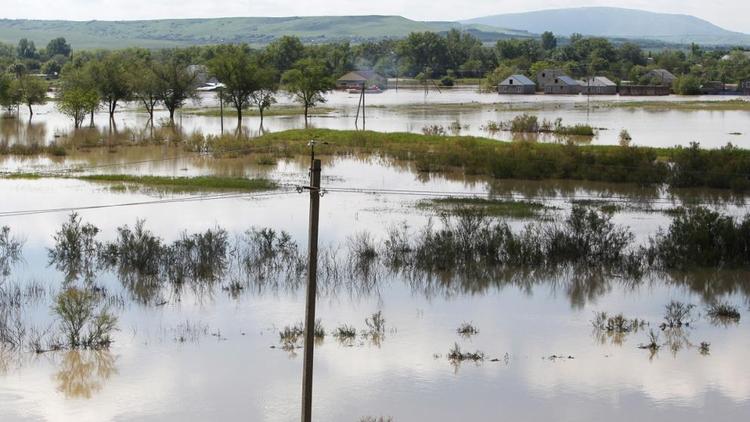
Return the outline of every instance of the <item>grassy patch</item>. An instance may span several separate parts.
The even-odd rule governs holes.
[[[299,106],[279,106],[272,107],[264,111],[264,117],[277,116],[292,116],[304,114],[304,108]],[[183,113],[187,114],[203,116],[217,117],[221,117],[221,109],[217,107],[208,107],[204,108],[191,108],[182,110]],[[313,115],[327,114],[337,110],[331,107],[315,107],[310,110]],[[243,109],[243,117],[255,117],[260,116],[259,111],[255,108]],[[224,107],[224,117],[228,117],[236,118],[237,114],[233,107]]]
[[[434,199],[424,200],[417,203],[417,207],[421,209],[433,209],[442,212],[452,214],[466,208],[481,210],[485,215],[515,218],[529,218],[536,217],[542,214],[547,210],[552,208],[537,202],[494,199],[474,198],[438,198]]]
[[[610,102],[604,103],[606,106],[618,108],[640,108],[650,110],[681,110],[692,111],[696,110],[733,111],[735,110],[740,111],[750,110],[750,101],[739,99],[732,100],[710,101],[636,101]]]
[[[271,180],[260,178],[251,179],[236,177],[206,176],[188,177],[142,176],[119,174],[107,174],[64,176],[46,175],[42,173],[10,173],[1,177],[11,179],[23,179],[34,180],[44,178],[61,178],[82,180],[92,182],[111,183],[113,191],[125,191],[128,185],[134,185],[178,191],[223,190],[236,191],[262,191],[275,189],[277,185]]]

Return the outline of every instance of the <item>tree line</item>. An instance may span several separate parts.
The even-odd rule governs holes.
[[[172,121],[176,111],[196,95],[199,79],[203,76],[213,76],[225,86],[217,92],[223,102],[235,109],[240,123],[244,110],[255,106],[261,115],[275,103],[277,90],[284,89],[304,107],[306,118],[310,108],[325,101],[323,94],[334,87],[336,77],[355,69],[372,69],[387,77],[442,78],[444,84],[452,84],[455,77],[483,78],[486,86],[492,87],[510,74],[521,73],[533,76],[543,68],[559,68],[574,77],[597,75],[606,76],[616,81],[629,80],[638,83],[649,83],[646,75],[651,68],[664,68],[679,76],[675,88],[678,93],[688,94],[697,93],[701,84],[711,80],[729,83],[750,79],[750,56],[741,50],[706,49],[694,44],[687,48],[650,51],[630,42],[616,43],[607,39],[577,35],[561,39],[548,31],[538,38],[502,40],[488,46],[471,34],[453,29],[445,33],[415,32],[402,39],[389,39],[352,44],[345,42],[304,45],[298,37],[284,36],[259,49],[244,45],[216,45],[158,50],[134,48],[122,50],[74,51],[64,38],[53,39],[45,48],[37,49],[33,41],[23,39],[15,46],[0,43],[0,105],[8,109],[24,105],[33,113],[32,106],[46,101],[47,78],[58,92],[56,97],[59,109],[72,118],[77,128],[99,108],[106,109],[112,119],[119,104],[125,101],[140,101],[152,118],[156,105],[163,105]]]

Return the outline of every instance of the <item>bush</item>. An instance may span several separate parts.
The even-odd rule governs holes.
[[[455,82],[454,78],[450,76],[445,76],[440,79],[440,85],[446,87],[450,87],[454,86]]]
[[[698,77],[691,75],[685,75],[677,77],[673,83],[673,89],[675,93],[682,95],[699,95],[701,92],[701,81]]]
[[[53,310],[59,320],[62,333],[67,347],[74,348],[107,349],[111,343],[110,333],[116,329],[117,319],[105,306],[101,306],[99,297],[93,292],[76,288],[69,288],[62,292],[56,297]]]

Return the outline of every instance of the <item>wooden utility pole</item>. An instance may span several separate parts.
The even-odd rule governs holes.
[[[222,136],[224,132],[224,117],[223,96],[223,89],[219,87],[219,92],[220,112],[221,132]]]
[[[363,127],[363,131],[366,130],[366,119],[365,115],[366,115],[365,101],[366,93],[366,89],[365,84],[363,84],[362,89],[362,111]]]
[[[314,336],[317,281],[317,256],[320,190],[321,170],[321,161],[314,158],[314,149],[313,149],[310,172],[310,184],[308,188],[310,192],[309,231],[308,253],[309,251],[308,281],[306,297],[306,308],[305,319],[303,377],[301,422],[311,422],[314,349]]]

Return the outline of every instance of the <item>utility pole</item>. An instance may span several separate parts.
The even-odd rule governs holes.
[[[366,130],[366,120],[365,113],[366,115],[365,103],[366,89],[365,84],[363,84],[362,89],[362,109],[363,127],[363,131]]]
[[[219,94],[220,112],[221,132],[222,136],[224,132],[224,117],[223,96],[223,89],[219,87]]]
[[[308,254],[309,252],[308,281],[306,296],[306,302],[304,344],[304,349],[301,422],[311,422],[314,350],[314,335],[316,300],[317,284],[317,256],[320,190],[321,170],[321,161],[314,158],[314,140],[310,142],[312,148],[310,175],[310,186],[306,187],[310,192],[309,231]]]

